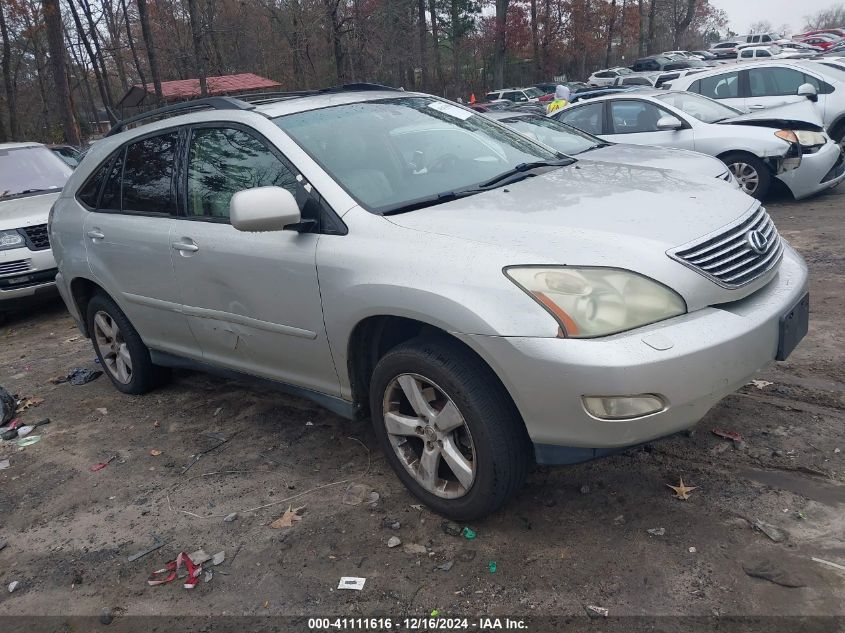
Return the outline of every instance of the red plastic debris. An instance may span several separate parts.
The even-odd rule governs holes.
[[[734,431],[727,430],[721,429],[712,429],[712,433],[717,436],[722,438],[731,440],[735,442],[742,442],[743,440],[742,436],[738,433]]]
[[[107,460],[105,462],[97,463],[91,466],[89,470],[92,472],[96,472],[101,470],[108,466],[108,464],[112,462],[116,457],[116,456],[112,456]]]
[[[177,557],[175,561],[168,562],[164,568],[155,571],[151,573],[148,579],[148,585],[153,586],[161,585],[171,582],[177,578],[179,569],[184,565],[189,575],[182,586],[186,589],[193,589],[199,581],[199,577],[202,572],[202,564],[195,565],[187,553],[181,552]]]

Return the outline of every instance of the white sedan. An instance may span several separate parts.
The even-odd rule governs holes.
[[[617,78],[634,73],[631,69],[626,67],[617,67],[608,69],[596,71],[588,78],[587,82],[590,86],[597,87],[611,86]]]
[[[761,199],[765,197],[775,179],[783,183],[798,200],[837,185],[845,176],[845,165],[840,147],[827,136],[817,116],[807,102],[744,114],[719,102],[693,93],[658,90],[639,90],[599,97],[567,107],[553,117],[563,122],[610,141],[693,150],[718,157],[728,166],[746,193]]]

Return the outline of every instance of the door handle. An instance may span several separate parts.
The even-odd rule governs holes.
[[[105,235],[98,229],[92,229],[86,233],[87,236],[92,239],[104,239]]]
[[[749,109],[756,110],[765,109],[766,106],[762,104],[754,104],[749,106]]]
[[[171,247],[175,250],[183,252],[196,252],[199,250],[199,246],[195,244],[191,243],[181,242],[173,242]]]

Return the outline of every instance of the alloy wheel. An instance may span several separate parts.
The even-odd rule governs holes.
[[[94,339],[101,356],[103,363],[114,379],[123,384],[129,384],[132,379],[132,360],[128,347],[116,322],[109,314],[103,311],[98,311],[94,318]]]
[[[759,187],[760,181],[760,177],[756,169],[752,166],[743,162],[737,162],[729,165],[729,168],[740,185],[745,192],[750,195],[754,195]]]
[[[462,414],[450,397],[434,382],[418,374],[401,374],[392,380],[385,391],[383,402],[383,420],[390,444],[404,467],[420,486],[430,493],[442,498],[452,499],[464,496],[471,488],[476,476],[476,453],[471,434]]]

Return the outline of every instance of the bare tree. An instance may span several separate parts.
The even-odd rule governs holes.
[[[345,75],[344,68],[344,54],[342,42],[342,17],[340,14],[340,0],[323,0],[325,11],[325,16],[328,28],[328,34],[335,65],[335,78],[338,83],[343,83]]]
[[[674,24],[673,37],[673,47],[678,48],[680,44],[680,39],[689,27],[695,15],[695,12],[698,0],[686,0],[686,11],[680,21]]]
[[[839,27],[845,24],[845,4],[839,4],[805,17],[805,30],[811,30],[833,28]]]
[[[132,33],[129,11],[128,12],[127,0],[121,0],[124,17],[127,39],[131,52],[136,71],[140,81],[143,86],[146,86],[146,79],[137,51]]]
[[[417,20],[418,24],[419,40],[419,53],[421,73],[421,84],[424,90],[429,90],[428,60],[427,49],[427,29],[425,0],[418,0],[418,16]]]
[[[11,56],[12,58],[10,37],[4,13],[4,4],[0,2],[0,36],[3,40],[2,53],[2,71],[4,87],[9,114],[9,134],[12,140],[18,139],[19,133],[17,115],[16,92],[12,79],[11,68]],[[2,122],[2,117],[0,117],[0,122]]]
[[[203,34],[200,22],[200,17],[197,5],[196,0],[187,0],[187,4],[190,22],[192,38],[195,70],[199,80],[200,94],[204,97],[208,95],[207,75],[205,54],[203,50]]]
[[[147,4],[146,0],[137,0],[137,4],[142,31],[142,36],[144,41],[156,96],[156,100],[158,104],[163,103],[163,95],[161,83],[161,78],[158,65],[155,41],[150,24]]]
[[[610,13],[608,21],[607,36],[606,49],[605,66],[608,67],[610,66],[613,39],[614,35],[614,31],[617,15],[616,9],[617,9],[616,0],[611,0]]]
[[[638,34],[638,57],[644,57],[646,49],[645,42],[645,27],[644,0],[638,0],[639,33]]]
[[[445,87],[440,48],[439,37],[439,23],[436,7],[436,0],[429,0],[429,12],[431,17],[432,27],[432,34],[434,54],[435,70],[437,76],[439,91],[442,93]]]
[[[504,87],[504,72],[507,50],[507,33],[506,29],[507,25],[507,13],[509,4],[509,0],[496,0],[495,5],[496,10],[495,17],[495,26],[496,30],[495,35],[494,62],[494,80],[495,87]]]
[[[652,55],[654,53],[656,41],[655,42],[656,21],[656,17],[658,1],[656,0],[650,0],[650,4],[648,24],[648,35],[646,49],[648,55]]]
[[[59,0],[42,0],[43,11],[46,24],[49,50],[56,95],[59,105],[59,113],[62,122],[64,141],[77,147],[81,144],[80,131],[74,112],[71,97],[64,54],[63,27],[59,4]]]

